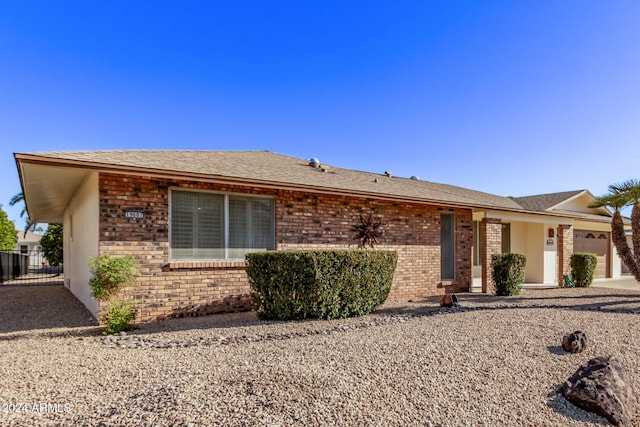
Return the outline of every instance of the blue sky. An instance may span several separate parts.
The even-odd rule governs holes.
[[[529,1],[379,1],[131,2],[36,2],[27,0],[0,4],[0,204],[20,228],[19,207],[9,208],[8,199],[20,189],[13,152],[101,149],[265,149],[302,158],[318,157],[324,164],[376,172],[392,171],[397,176],[418,175],[421,179],[452,184],[502,195],[518,196],[587,188],[596,195],[605,194],[608,184],[638,177],[640,129],[640,1],[543,0]]]

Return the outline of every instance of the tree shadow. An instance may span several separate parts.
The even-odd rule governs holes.
[[[636,291],[598,292],[602,288],[586,291],[582,288],[558,288],[559,292],[549,291],[526,290],[519,296],[502,297],[483,294],[457,293],[460,307],[442,308],[439,304],[440,296],[423,297],[406,300],[390,300],[368,315],[362,317],[362,323],[381,317],[423,317],[435,315],[451,315],[468,311],[485,310],[510,310],[551,308],[580,311],[594,311],[605,313],[640,314],[640,296]],[[0,286],[0,334],[14,334],[6,337],[0,336],[0,340],[15,339],[23,335],[12,333],[45,330],[49,336],[84,336],[100,334],[100,330],[95,319],[66,287],[59,285],[44,286]],[[250,310],[249,295],[227,297],[222,300],[178,308],[167,318],[139,324],[135,333],[145,334],[169,330],[214,329],[260,326],[283,323],[284,321],[260,320],[254,311]],[[322,327],[340,322],[339,319],[331,321],[314,319],[285,321],[296,326],[307,323],[315,328],[316,322],[335,322],[321,323]],[[559,348],[549,346],[548,351],[559,355],[563,354]]]
[[[423,297],[406,300],[390,300],[368,315],[359,316],[362,322],[368,322],[379,317],[426,317],[438,315],[451,315],[472,311],[512,310],[554,308],[581,311],[596,311],[606,313],[640,314],[640,296],[634,295],[611,293],[569,296],[561,295],[537,296],[527,295],[508,297],[499,297],[483,294],[458,293],[459,307],[444,308],[439,305],[440,296]],[[345,319],[324,320],[311,318],[299,320],[290,320],[284,321],[259,319],[256,313],[247,309],[235,295],[228,300],[198,305],[176,310],[165,318],[139,324],[136,334],[150,334],[169,330],[174,331],[200,329],[223,329],[260,326],[285,323],[299,327],[305,323],[314,328],[318,325],[333,325]],[[562,355],[566,354],[562,348],[549,346],[548,350],[555,354]],[[637,307],[625,308],[616,307],[620,304],[637,304]],[[607,298],[616,298],[618,301],[601,301]],[[575,304],[574,302],[587,301],[583,304]]]
[[[45,329],[96,327],[97,321],[78,299],[65,287],[61,285],[33,286],[12,286],[2,285],[0,289],[0,334],[18,332],[24,332]]]

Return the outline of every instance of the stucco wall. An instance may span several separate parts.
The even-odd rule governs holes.
[[[545,225],[538,223],[527,224],[526,252],[527,260],[525,276],[525,281],[531,283],[543,283],[544,279],[544,253],[545,249],[544,244],[544,233]]]
[[[522,222],[512,222],[510,226],[511,230],[511,253],[518,253],[527,255],[527,251],[528,233],[527,224]]]
[[[416,297],[468,290],[471,278],[472,217],[470,209],[442,209],[435,206],[269,189],[169,180],[157,178],[133,177],[101,173],[99,183],[100,202],[99,253],[130,253],[136,256],[140,264],[141,274],[134,288],[127,291],[136,301],[140,320],[144,321],[167,316],[195,315],[243,309],[249,305],[249,288],[242,261],[218,261],[204,262],[172,261],[169,257],[169,188],[176,187],[273,196],[276,203],[276,249],[283,250],[305,248],[356,248],[352,226],[358,223],[360,215],[366,217],[370,214],[383,221],[385,233],[378,248],[398,250],[399,261],[390,297]],[[440,278],[440,214],[444,211],[454,213],[456,218],[456,280],[444,282]],[[144,219],[125,219],[124,213],[127,209],[144,211]]]
[[[88,309],[94,316],[98,317],[98,304],[92,296],[88,282],[91,275],[88,263],[89,258],[98,255],[98,219],[99,215],[98,182],[98,173],[94,172],[89,174],[83,183],[79,187],[65,212],[63,225],[64,229],[63,237],[65,280],[65,284],[71,291]]]

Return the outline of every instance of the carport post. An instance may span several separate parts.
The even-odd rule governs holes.
[[[570,273],[570,261],[573,250],[573,226],[569,224],[560,224],[557,231],[558,251],[558,285],[563,287],[564,281],[564,275]]]
[[[481,227],[482,245],[482,292],[493,294],[495,291],[492,279],[491,269],[492,255],[500,253],[502,249],[502,223],[500,218],[485,218],[482,219]]]

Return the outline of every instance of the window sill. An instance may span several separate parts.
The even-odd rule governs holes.
[[[217,261],[171,261],[164,267],[170,270],[202,270],[217,269],[240,268],[244,269],[246,266],[246,260],[219,260]]]

